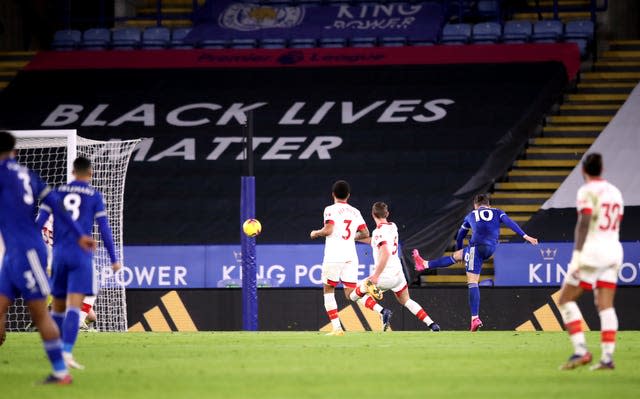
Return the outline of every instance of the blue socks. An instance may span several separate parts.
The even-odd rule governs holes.
[[[67,374],[67,369],[62,356],[62,344],[59,338],[54,340],[44,341],[44,347],[50,362],[52,364],[54,375],[59,376]]]
[[[66,315],[64,319],[62,331],[63,345],[63,352],[71,353],[77,338],[79,330],[79,324],[80,310],[79,308],[69,307],[66,312]]]
[[[429,269],[436,268],[442,268],[447,267],[454,264],[456,262],[453,257],[454,256],[447,256],[443,257],[428,261],[428,263]]]
[[[65,313],[59,313],[52,310],[51,313],[52,318],[57,326],[60,333],[60,336],[62,336],[63,322],[65,317]]]
[[[477,283],[468,283],[469,295],[469,305],[472,317],[478,316],[479,312],[480,297],[480,293],[479,288]]]

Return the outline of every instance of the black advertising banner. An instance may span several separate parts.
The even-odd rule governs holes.
[[[239,289],[190,290],[127,290],[127,316],[130,331],[192,331],[241,330],[241,293]],[[561,316],[557,304],[558,292],[556,288],[483,288],[480,314],[486,330],[559,331],[563,329]],[[331,327],[324,307],[321,289],[271,289],[259,289],[260,331],[315,331]],[[431,287],[427,288],[411,288],[411,296],[445,331],[458,330],[469,330],[468,291],[466,287]],[[380,318],[378,314],[347,301],[340,289],[336,293],[340,318],[347,331],[380,330]],[[620,322],[620,330],[640,330],[640,320],[636,316],[640,301],[636,287],[619,287],[616,296],[616,309]],[[415,330],[428,331],[425,325],[397,302],[393,295],[385,295],[381,304],[394,312],[391,324],[393,330]],[[578,301],[589,329],[598,330],[600,324],[591,293],[587,293]]]
[[[347,179],[353,188],[351,203],[360,209],[370,225],[369,210],[374,201],[386,201],[399,228],[401,240],[406,240],[443,216],[442,211],[461,198],[456,192],[473,180],[477,191],[505,172],[515,153],[527,140],[527,128],[536,123],[566,82],[566,71],[560,62],[539,63],[451,65],[394,65],[324,68],[277,68],[29,70],[22,72],[0,96],[0,125],[14,129],[46,129],[77,128],[81,136],[100,139],[146,138],[135,153],[128,172],[125,201],[124,236],[126,244],[218,244],[238,242],[239,178],[242,172],[242,113],[252,109],[255,120],[257,215],[264,225],[260,243],[307,243],[309,231],[322,225],[322,209],[330,203],[330,185],[337,179]],[[449,230],[437,233],[443,243]],[[432,233],[422,232],[415,242]],[[473,190],[463,196],[466,202]]]

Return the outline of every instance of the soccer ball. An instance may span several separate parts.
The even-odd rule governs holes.
[[[250,237],[254,237],[260,234],[262,229],[261,224],[257,219],[247,219],[243,224],[243,230],[246,235]]]

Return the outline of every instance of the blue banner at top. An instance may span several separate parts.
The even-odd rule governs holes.
[[[436,3],[403,3],[346,5],[270,5],[219,0],[209,1],[197,10],[196,25],[185,40],[194,43],[209,39],[254,38],[338,38],[396,36],[432,41],[436,41],[444,20],[443,5]]]
[[[535,246],[525,243],[505,243],[499,245],[494,255],[495,281],[495,286],[560,286],[564,280],[573,251],[573,243],[557,243],[549,242]],[[623,242],[624,261],[618,275],[618,285],[640,285],[640,242]]]

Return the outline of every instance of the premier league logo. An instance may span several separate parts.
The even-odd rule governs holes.
[[[241,31],[254,31],[263,29],[280,28],[290,28],[299,25],[304,18],[305,12],[304,7],[281,7],[263,6],[255,4],[245,3],[233,3],[226,8],[219,16],[219,26],[226,28]]]

